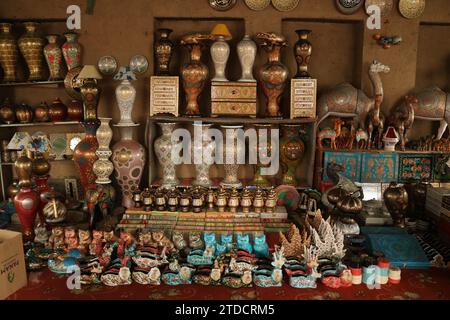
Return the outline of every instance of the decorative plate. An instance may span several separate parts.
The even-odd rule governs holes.
[[[404,17],[408,19],[414,19],[422,15],[425,9],[426,4],[425,0],[400,0],[399,3],[399,10],[403,17]]]
[[[271,0],[244,0],[246,5],[252,10],[258,11],[262,10],[266,8],[270,5]]]
[[[366,0],[365,3],[365,9],[367,14],[369,14],[367,11],[370,6],[373,5],[379,6],[381,16],[384,17],[389,16],[393,8],[394,4],[393,5],[393,0]]]
[[[117,62],[115,58],[111,56],[102,56],[98,61],[97,65],[100,72],[104,75],[112,75],[116,71],[118,66]]]
[[[352,14],[356,12],[362,5],[363,4],[363,0],[336,0],[336,4],[340,12],[344,14]]]
[[[276,10],[284,12],[293,10],[294,9],[298,6],[300,0],[272,0],[272,4],[275,8]],[[363,0],[359,0],[361,1]]]
[[[142,55],[136,55],[132,57],[130,61],[130,68],[133,72],[138,74],[142,74],[146,72],[148,68],[148,61],[146,57]]]
[[[79,67],[72,68],[72,69],[68,71],[64,81],[65,90],[69,96],[77,100],[82,101],[82,97],[80,92],[80,88],[82,84],[82,81],[78,79],[78,76],[81,71],[82,67],[83,66],[79,66]]]
[[[238,0],[208,0],[210,6],[214,9],[220,11],[225,11],[229,10],[234,7],[237,1]]]

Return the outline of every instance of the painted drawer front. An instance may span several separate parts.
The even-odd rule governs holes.
[[[361,180],[360,171],[361,173],[361,161],[362,155],[361,153],[345,152],[325,152],[324,157],[324,161],[323,166],[324,170],[323,175],[323,181],[330,181],[329,177],[327,176],[326,169],[329,162],[333,162],[344,166],[345,170],[342,174],[354,182],[360,182]]]
[[[386,182],[397,181],[398,161],[398,153],[363,153],[362,156],[361,182],[368,183],[377,183]]]
[[[434,155],[433,168],[433,180],[435,181],[446,182],[450,181],[450,169],[446,164],[450,157],[450,154],[443,154],[441,155]]]
[[[403,154],[399,156],[399,182],[405,182],[409,180],[417,180],[424,179],[431,180],[433,173],[433,155],[413,154]]]

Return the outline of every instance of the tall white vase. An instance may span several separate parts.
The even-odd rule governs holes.
[[[119,107],[120,113],[120,118],[119,125],[135,125],[131,117],[134,103],[136,95],[136,90],[128,79],[124,79],[119,86],[115,89],[116,99]]]
[[[219,36],[216,42],[214,42],[210,49],[211,56],[214,63],[215,71],[215,75],[212,81],[228,81],[225,75],[225,71],[227,62],[230,54],[230,48],[228,44],[223,36]]]
[[[176,176],[176,168],[174,163],[172,162],[171,155],[172,149],[180,142],[172,142],[171,137],[177,123],[156,123],[161,127],[162,131],[162,135],[155,140],[154,145],[154,150],[159,162],[162,167],[163,174],[161,181],[161,187],[171,188],[179,185],[179,181]]]
[[[113,119],[109,118],[99,118],[100,122],[101,122],[99,127],[97,130],[96,135],[99,147],[95,152],[98,158],[93,165],[93,171],[97,178],[95,181],[98,184],[107,184],[111,183],[110,176],[113,172],[114,168],[113,163],[108,159],[112,156],[112,152],[109,147],[110,143],[112,139],[113,132],[108,123]]]
[[[193,186],[197,186],[210,187],[212,184],[210,179],[209,170],[213,162],[213,158],[214,152],[216,145],[215,141],[211,139],[208,135],[208,130],[211,126],[211,124],[198,124],[194,123],[194,141],[192,141],[192,152],[193,162],[195,166],[196,172],[196,178],[193,182]],[[201,163],[196,163],[197,158],[200,158],[199,155],[201,155],[201,159]],[[195,141],[196,137],[200,141]]]
[[[238,171],[240,164],[237,162],[239,161],[238,156],[243,150],[243,144],[237,140],[238,136],[238,130],[243,129],[243,125],[220,125],[223,132],[224,141],[223,152],[223,159],[225,175],[223,181],[219,184],[226,188],[240,188],[242,185],[238,178]],[[232,139],[228,144],[227,137],[227,132],[231,132],[230,138]],[[226,161],[228,157],[230,161]]]
[[[243,39],[238,43],[237,47],[237,51],[241,66],[242,70],[242,75],[239,81],[246,82],[257,82],[253,76],[253,68],[256,56],[257,50],[257,44],[253,41],[249,35],[245,35]]]

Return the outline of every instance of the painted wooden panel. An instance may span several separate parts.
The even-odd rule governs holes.
[[[397,180],[398,168],[398,153],[362,153],[361,178],[361,182],[372,183],[389,182]]]
[[[332,162],[343,165],[346,170],[342,173],[348,178],[355,182],[360,182],[361,162],[362,154],[357,152],[325,152],[323,165],[324,170],[323,175],[323,181],[331,181],[327,174],[326,170],[328,163]]]
[[[424,179],[431,180],[433,173],[432,169],[433,167],[433,155],[417,154],[403,154],[399,156],[399,182],[405,182],[409,180],[417,180]]]

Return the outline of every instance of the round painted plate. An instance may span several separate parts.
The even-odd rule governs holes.
[[[274,189],[278,193],[278,198],[277,205],[281,206],[285,206],[288,210],[289,211],[293,211],[297,209],[299,204],[300,199],[300,195],[296,188],[292,186],[285,185],[281,185]]]
[[[347,15],[355,13],[361,7],[363,3],[363,0],[336,0],[336,4],[340,12]]]
[[[400,0],[399,3],[399,10],[403,17],[407,18],[408,19],[414,19],[422,15],[425,9],[426,4],[426,0]]]
[[[82,84],[81,80],[78,80],[78,76],[81,71],[82,67],[83,66],[79,66],[79,67],[72,68],[72,69],[68,71],[64,80],[64,83],[65,89],[68,95],[74,99],[81,101],[82,101],[82,97],[80,92],[80,88]]]
[[[258,11],[262,10],[266,8],[270,5],[271,0],[244,0],[246,5],[252,10]]]
[[[366,0],[365,3],[365,7],[367,15],[368,13],[367,11],[370,5],[375,5],[379,6],[381,16],[384,17],[389,16],[392,11],[394,4],[393,5],[393,0]]]
[[[209,5],[216,10],[221,11],[225,11],[229,10],[234,7],[237,1],[238,0],[207,0],[209,1]]]
[[[284,12],[293,10],[294,9],[298,6],[300,0],[272,0],[272,4],[275,8],[276,10]]]
[[[142,74],[146,72],[148,68],[148,61],[146,57],[142,55],[136,55],[132,57],[130,61],[130,68],[133,72],[138,74]]]

